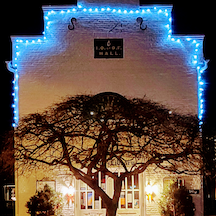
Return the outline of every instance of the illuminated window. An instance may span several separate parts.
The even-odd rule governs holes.
[[[178,188],[183,187],[181,186],[185,186],[185,179],[181,178],[175,178],[165,177],[163,180],[163,186],[164,190],[166,188],[170,188],[170,185],[175,182],[176,182]]]
[[[7,201],[15,201],[16,200],[15,195],[15,185],[4,185],[4,200]]]
[[[119,204],[119,209],[138,209],[139,207],[139,178],[138,174],[135,175],[130,177],[126,177],[122,183],[122,190],[120,195]],[[80,208],[83,209],[100,209],[105,208],[103,201],[99,195],[93,190],[91,188],[81,181],[80,182]],[[99,185],[106,193],[107,191],[107,179],[108,177],[102,173],[99,173],[98,178]],[[114,186],[113,184],[113,188],[114,190]]]
[[[163,189],[170,188],[170,186],[172,183],[173,181],[174,183],[174,179],[169,177],[165,177],[163,180]]]
[[[80,181],[80,208],[83,209],[99,209],[104,208],[104,205],[100,196],[95,192],[87,185],[84,182]],[[106,192],[106,188],[107,176],[102,173],[100,173],[99,172],[98,177],[99,186]]]
[[[128,177],[125,178],[123,182],[122,180],[122,189],[120,197],[119,205],[119,209],[134,209],[139,208],[139,177],[137,173],[136,175]]]

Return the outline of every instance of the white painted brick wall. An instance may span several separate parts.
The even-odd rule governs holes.
[[[20,53],[18,61],[19,85],[19,108],[21,116],[44,109],[67,95],[86,94],[95,94],[106,91],[111,91],[116,92],[128,97],[142,97],[145,95],[150,99],[161,103],[185,113],[197,113],[197,76],[196,67],[191,64],[192,61],[191,56],[195,46],[183,39],[181,43],[173,42],[167,38],[168,31],[165,26],[169,24],[170,8],[167,9],[168,17],[161,13],[156,12],[151,8],[152,12],[140,14],[132,13],[122,14],[107,12],[83,12],[82,10],[72,13],[62,12],[55,10],[54,14],[47,15],[48,11],[46,7],[44,11],[45,20],[45,31],[46,41],[31,43],[34,38],[28,37],[13,37],[13,44],[14,48],[13,50],[15,59],[16,47],[18,44]],[[94,38],[123,38],[124,42],[124,59],[94,59]],[[140,30],[139,25],[136,21],[137,17],[142,17],[147,28],[145,31]],[[72,17],[76,18],[75,28],[72,32],[68,30],[68,26]],[[16,43],[20,38],[24,41],[28,39],[29,43]],[[109,32],[117,23],[121,23],[113,31]],[[202,40],[198,39],[202,45]]]

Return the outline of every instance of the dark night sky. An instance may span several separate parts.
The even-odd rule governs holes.
[[[30,1],[27,3],[23,1],[17,1],[13,2],[7,1],[1,5],[1,14],[4,14],[1,20],[2,45],[0,81],[1,110],[0,115],[0,132],[8,129],[11,124],[11,112],[12,114],[11,105],[12,98],[11,95],[11,86],[12,74],[6,70],[4,61],[9,60],[11,58],[10,54],[11,50],[10,35],[24,35],[41,34],[43,31],[43,15],[41,6],[51,4],[51,5],[60,4],[73,4],[75,1],[63,1],[57,0],[44,1]],[[206,35],[204,43],[204,54],[206,59],[211,59],[207,73],[206,78],[209,84],[206,93],[208,112],[209,119],[216,119],[216,117],[212,115],[216,109],[216,100],[214,103],[214,93],[216,93],[216,68],[215,64],[216,62],[215,53],[216,47],[215,43],[216,37],[213,33],[216,19],[215,16],[215,9],[214,2],[209,0],[203,1],[203,2],[195,0],[167,1],[146,1],[142,0],[141,3],[146,4],[169,3],[173,4],[173,16],[172,14],[174,29],[174,33],[181,34],[204,34]]]

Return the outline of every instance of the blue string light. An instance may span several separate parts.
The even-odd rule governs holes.
[[[137,15],[162,16],[168,21],[164,26],[166,30],[165,36],[167,42],[176,43],[176,45],[180,45],[186,42],[193,46],[193,51],[191,54],[191,63],[192,67],[196,67],[197,71],[198,87],[198,115],[200,122],[200,126],[203,122],[204,108],[204,98],[203,94],[205,87],[205,82],[202,77],[204,72],[207,67],[207,63],[200,62],[200,46],[200,42],[192,36],[178,36],[172,35],[172,25],[171,10],[168,11],[166,7],[161,6],[143,7],[138,9],[122,8],[102,7],[98,7],[92,8],[84,7],[78,3],[77,7],[68,8],[66,9],[53,9],[49,10],[46,8],[44,15],[45,28],[42,36],[34,37],[34,39],[25,39],[21,37],[17,37],[15,41],[15,54],[12,63],[12,67],[15,68],[14,73],[15,74],[13,83],[14,87],[14,92],[11,94],[14,98],[14,102],[12,106],[14,110],[14,120],[13,127],[18,125],[19,118],[18,99],[19,101],[18,94],[19,88],[18,83],[19,75],[18,77],[19,62],[19,58],[21,54],[21,49],[19,45],[28,45],[42,43],[46,43],[48,40],[50,28],[53,22],[52,19],[53,16],[66,14],[87,13],[109,13],[123,15],[133,15]]]

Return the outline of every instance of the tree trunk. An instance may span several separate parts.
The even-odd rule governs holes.
[[[114,193],[112,201],[112,204],[111,205],[107,205],[106,210],[106,216],[116,216],[118,206],[121,190],[122,184],[122,180],[119,178],[118,178],[114,180]]]
[[[109,206],[106,210],[106,216],[116,216],[117,209],[118,205],[113,205]]]

